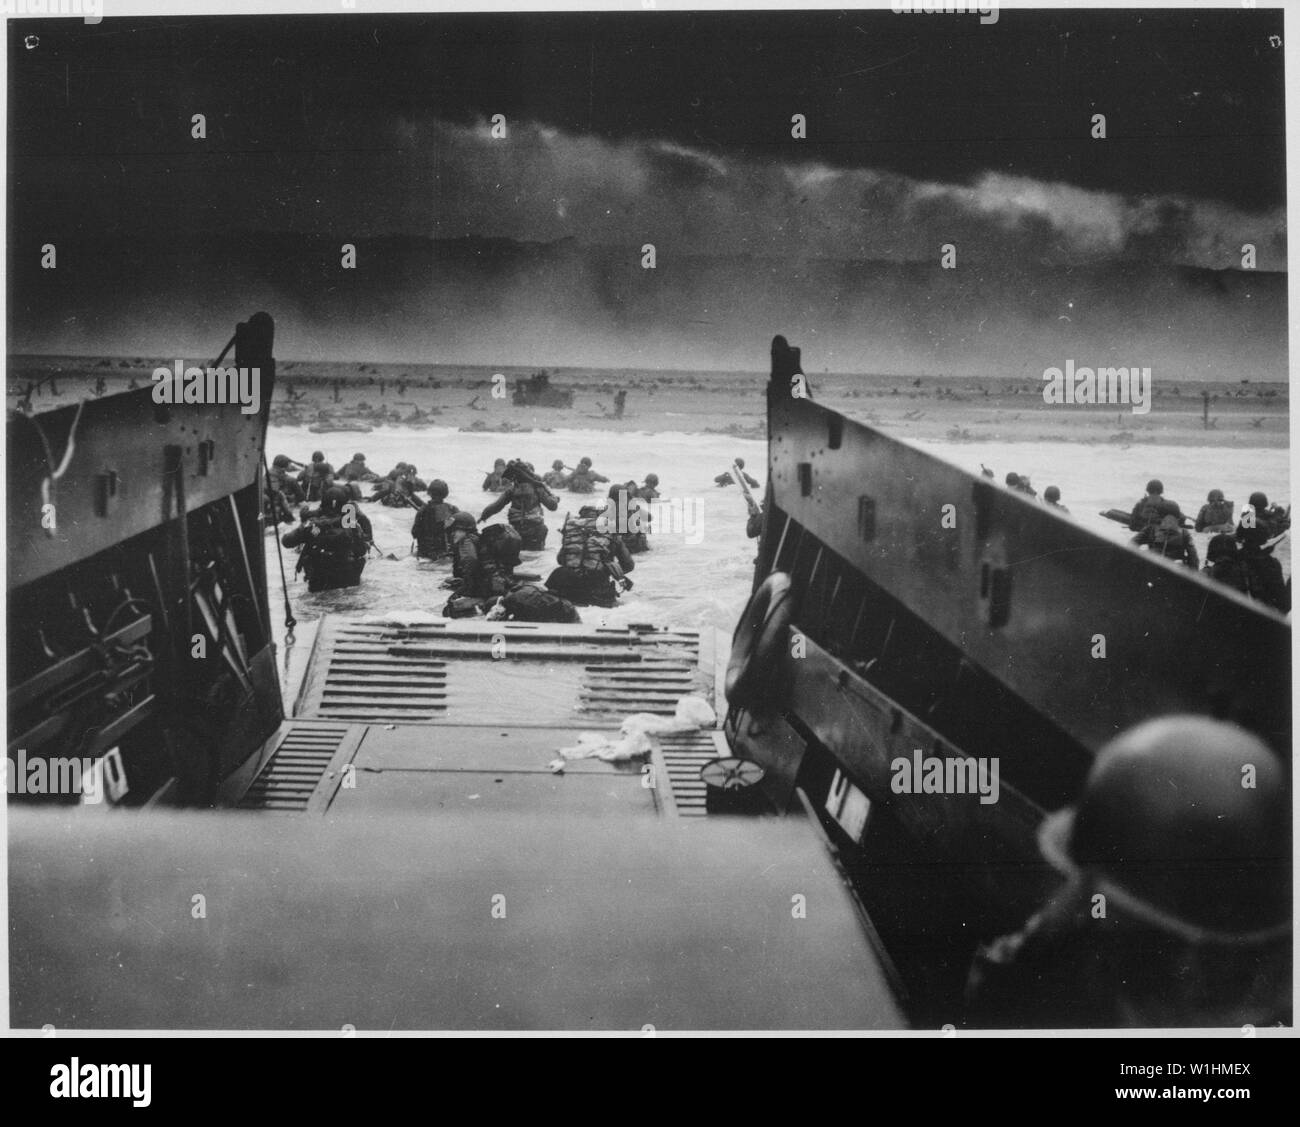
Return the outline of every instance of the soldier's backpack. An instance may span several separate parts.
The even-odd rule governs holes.
[[[358,555],[359,539],[356,530],[343,527],[341,516],[316,517],[312,521],[312,530],[310,543],[314,552],[320,555],[343,559]]]
[[[562,540],[557,560],[560,566],[580,574],[595,574],[603,571],[610,560],[614,558],[610,533],[599,530],[594,518],[569,519],[562,531]]]
[[[483,612],[486,600],[478,599],[466,596],[453,596],[443,607],[442,612],[445,617],[452,618],[461,618],[478,616]]]
[[[581,621],[579,614],[572,603],[536,584],[524,584],[504,596],[503,605],[510,617],[522,621],[566,623],[577,623]]]
[[[497,523],[483,528],[480,533],[480,541],[490,558],[507,570],[512,569],[519,564],[522,545],[522,537],[516,530],[507,524]]]

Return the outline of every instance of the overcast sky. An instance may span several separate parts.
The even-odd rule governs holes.
[[[975,228],[1038,228],[1047,253],[1132,253],[1201,262],[1250,236],[1272,268],[1283,268],[1284,129],[1279,12],[1225,9],[1182,12],[1003,12],[994,26],[970,16],[897,15],[891,12],[547,15],[197,19],[10,22],[10,152],[14,221],[59,233],[255,229],[435,235],[494,234],[544,241],[570,235],[592,242],[717,238],[720,250],[783,251],[792,239],[811,252],[896,258]],[[488,137],[488,120],[504,113],[510,132],[505,142]],[[206,114],[208,138],[190,139],[191,114]],[[1107,140],[1089,137],[1093,113],[1107,115]],[[790,136],[795,112],[807,117],[807,140]],[[35,26],[40,46],[22,45]]]
[[[295,355],[486,362],[739,367],[762,361],[775,325],[821,333],[847,370],[1014,371],[1068,345],[1140,346],[1157,364],[1204,379],[1246,359],[1257,378],[1285,378],[1285,279],[1190,274],[1183,267],[1239,272],[1243,243],[1256,247],[1258,271],[1285,271],[1284,94],[1281,11],[1229,8],[1157,12],[1003,11],[993,26],[970,14],[796,13],[366,16],[9,21],[10,343],[17,351],[159,351],[223,335],[253,302],[276,312]],[[469,237],[552,245],[545,253],[514,245],[435,250],[426,240]],[[361,268],[339,270],[341,244],[358,244]],[[940,247],[956,245],[960,271],[939,270]],[[59,245],[58,270],[39,268],[44,243]],[[640,269],[642,244],[656,245],[657,271]],[[205,115],[207,138],[191,137],[192,115]],[[1092,138],[1093,114],[1106,116],[1106,139]],[[792,137],[793,115],[805,116],[806,139]],[[499,113],[508,135],[490,134]]]

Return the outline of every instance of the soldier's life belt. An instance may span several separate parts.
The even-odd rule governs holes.
[[[761,707],[769,711],[777,702],[778,680],[784,656],[788,629],[793,617],[793,598],[790,576],[783,572],[774,572],[766,577],[750,598],[734,633],[725,680],[726,697],[732,706],[750,709]]]

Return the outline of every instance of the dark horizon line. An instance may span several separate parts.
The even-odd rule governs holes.
[[[553,376],[566,372],[657,373],[672,375],[702,374],[769,377],[765,369],[631,367],[615,367],[536,363],[494,365],[415,360],[386,361],[353,357],[325,360],[284,355],[275,357],[277,366],[287,363],[302,364],[368,364],[372,366],[474,369],[493,371],[516,369],[536,372],[544,370]],[[825,368],[821,370],[805,371],[804,375],[811,380],[821,376],[853,376],[871,379],[989,381],[1030,382],[1036,377],[998,374],[898,373]],[[67,353],[19,352],[8,351],[5,360],[64,358],[76,360],[132,360],[136,358],[124,355]],[[1184,382],[1211,385],[1219,382],[1233,387],[1245,383],[1259,387],[1290,387],[1290,379],[1198,379],[1194,377],[1182,377]],[[277,379],[296,379],[297,375],[277,370]],[[187,365],[208,367],[209,361]],[[115,369],[113,375],[121,375],[122,369]]]

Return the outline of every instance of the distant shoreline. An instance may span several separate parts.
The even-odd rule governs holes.
[[[509,397],[516,380],[542,368],[279,361],[270,421],[281,427],[344,422],[374,426],[469,428],[486,432],[567,429],[657,433],[680,432],[761,439],[765,432],[765,375],[757,372],[550,368],[552,386],[574,391],[571,408],[517,407]],[[1161,378],[1156,369],[1151,413],[1138,416],[1125,407],[1044,404],[1041,377],[904,376],[879,374],[808,373],[813,399],[902,438],[958,444],[984,442],[1062,442],[1107,446],[1161,445],[1274,449],[1289,447],[1289,387],[1285,381],[1221,381],[1202,383]],[[28,382],[56,378],[58,397],[46,382],[31,401],[39,413],[93,394],[100,379],[106,394],[151,383],[153,369],[172,362],[146,358],[9,355],[8,404],[12,410]],[[614,393],[627,392],[623,418],[614,417]],[[1203,393],[1210,394],[1209,427],[1205,426]]]

